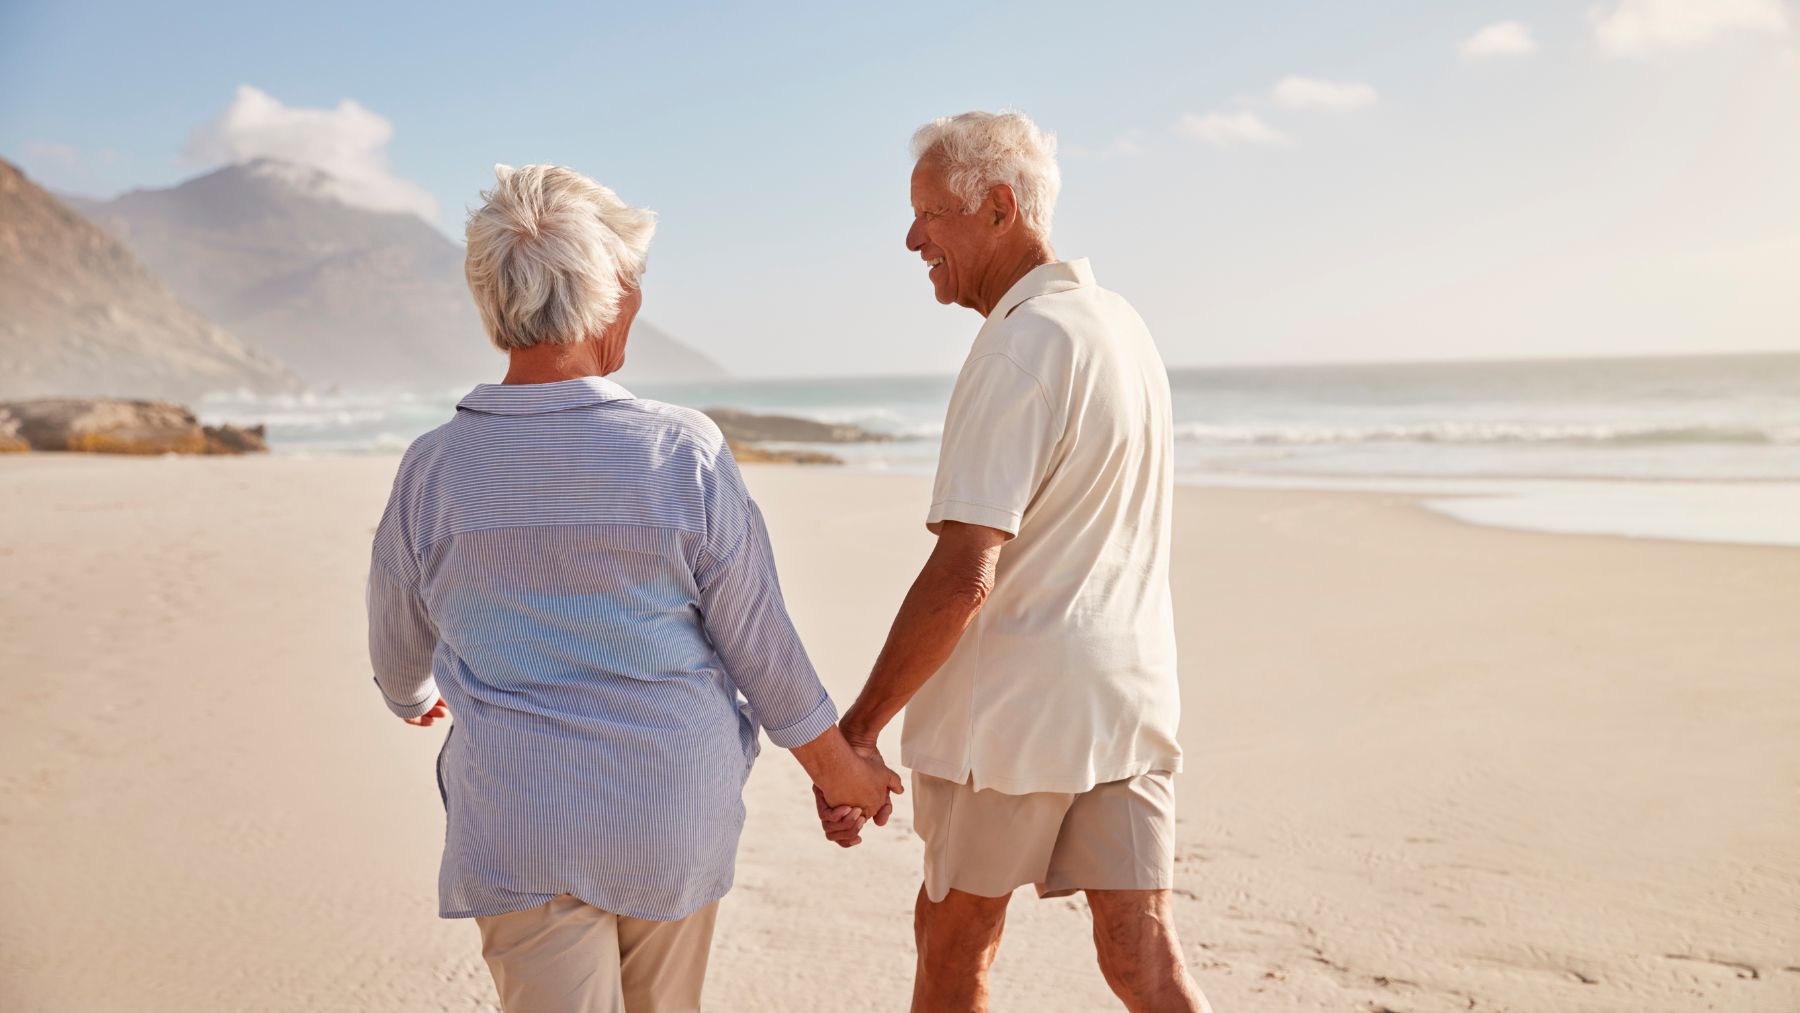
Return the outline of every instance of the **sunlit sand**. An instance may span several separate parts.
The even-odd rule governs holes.
[[[1178,493],[1175,574],[1185,700],[1178,913],[1192,968],[1219,1010],[1772,1010],[1800,1008],[1800,870],[1792,792],[1800,773],[1798,550],[1511,532],[1460,525],[1399,494],[1184,489]],[[386,713],[368,680],[361,607],[368,544],[396,458],[137,460],[27,455],[0,461],[0,596],[9,625],[0,649],[0,1000],[6,1010],[492,1009],[492,991],[471,924],[436,919],[435,877],[443,823],[431,765],[442,731],[407,728]],[[904,799],[894,824],[847,853],[819,841],[801,769],[768,748],[750,783],[737,886],[723,906],[708,988],[709,1008],[727,1011],[903,1009],[912,970],[910,910],[920,865]],[[829,686],[841,701],[854,692],[925,549],[926,481],[792,468],[748,469],[770,523],[790,605]],[[1036,902],[1026,891],[1015,902],[994,982],[1000,1011],[1111,1009],[1079,901]]]

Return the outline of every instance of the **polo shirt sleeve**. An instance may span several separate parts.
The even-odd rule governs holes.
[[[959,377],[948,410],[927,527],[936,534],[946,520],[986,526],[1017,536],[1025,509],[1042,485],[1061,434],[1062,418],[1039,379],[1002,352],[971,359]]]

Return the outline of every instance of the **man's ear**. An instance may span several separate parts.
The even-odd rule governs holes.
[[[993,225],[1002,229],[1009,228],[1018,216],[1016,197],[1010,184],[1001,183],[996,185],[990,190],[988,200]]]

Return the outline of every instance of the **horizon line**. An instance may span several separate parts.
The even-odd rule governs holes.
[[[1787,349],[1741,349],[1713,352],[1651,352],[1605,355],[1541,356],[1495,356],[1385,359],[1165,364],[1167,372],[1286,370],[1466,365],[1501,365],[1644,362],[1679,360],[1740,359],[1770,357],[1800,357],[1800,348]],[[631,381],[645,384],[678,383],[694,384],[744,382],[891,380],[902,379],[937,379],[956,376],[955,371],[852,372],[730,374],[712,379],[678,380],[664,379]]]

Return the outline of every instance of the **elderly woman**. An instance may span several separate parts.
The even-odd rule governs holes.
[[[466,276],[491,340],[510,355],[505,380],[470,391],[451,421],[416,440],[404,457],[374,543],[369,595],[371,654],[376,682],[395,715],[421,726],[455,713],[436,771],[448,818],[440,878],[441,916],[475,918],[506,1011],[697,1010],[718,900],[729,890],[744,812],[740,791],[758,750],[758,726],[795,754],[836,812],[879,814],[900,781],[884,766],[852,751],[784,608],[766,530],[720,432],[702,413],[637,398],[605,377],[622,366],[655,217],[566,167],[499,167],[497,184],[467,224]]]

